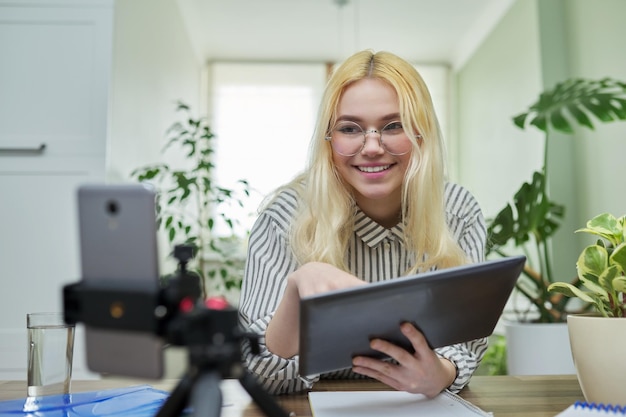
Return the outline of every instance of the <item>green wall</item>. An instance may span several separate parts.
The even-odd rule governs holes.
[[[473,191],[481,203],[487,217],[495,215],[512,197],[523,181],[529,181],[532,173],[541,167],[543,134],[533,130],[521,131],[513,125],[511,118],[535,102],[540,92],[569,77],[595,78],[609,76],[626,81],[626,49],[623,44],[626,34],[623,19],[626,15],[626,0],[517,0],[499,23],[467,62],[454,74],[458,104],[457,144],[456,179]],[[574,235],[574,230],[584,225],[587,219],[603,211],[610,211],[617,215],[626,214],[626,194],[621,183],[622,160],[626,150],[626,122],[597,126],[596,131],[581,130],[574,136],[554,136],[550,141],[548,166],[551,192],[554,200],[566,205],[567,215],[554,241],[555,270],[567,280],[575,274],[575,261],[584,244],[589,243],[583,235]]]
[[[487,216],[495,215],[519,187],[522,182],[529,179],[532,172],[541,167],[542,136],[534,132],[522,132],[513,125],[512,117],[525,109],[534,99],[541,86],[539,44],[535,1],[525,0],[515,3],[472,57],[458,73],[456,77],[458,105],[458,125],[457,139],[459,175],[458,181],[470,188],[479,200]]]
[[[570,65],[573,75],[584,77],[598,78],[609,76],[626,82],[626,48],[624,44],[626,37],[626,0],[567,0],[568,30],[568,40]],[[596,131],[582,130],[575,144],[578,187],[577,202],[580,208],[581,221],[598,213],[608,211],[617,215],[626,214],[626,194],[623,169],[626,152],[626,122],[618,122],[597,126]]]

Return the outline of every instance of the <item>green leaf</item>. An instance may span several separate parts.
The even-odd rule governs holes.
[[[613,98],[611,103],[613,108],[613,111],[617,117],[621,120],[626,120],[626,99],[617,98]]]
[[[177,101],[177,106],[176,110],[178,111],[183,110],[188,111],[190,110],[189,106],[184,103],[181,101]]]
[[[614,120],[610,106],[607,106],[606,103],[603,103],[592,97],[591,99],[585,99],[581,100],[581,104],[585,106],[587,110],[591,112],[595,117],[604,122],[609,122]]]
[[[530,240],[535,239],[540,242],[544,242],[557,231],[560,226],[559,222],[564,214],[564,207],[549,200],[545,190],[545,178],[541,172],[534,172],[531,183],[524,183],[516,193],[514,197],[514,207],[509,204],[497,214],[495,218],[489,222],[488,231],[490,245],[488,250],[503,245],[512,240],[519,246]]]
[[[525,125],[525,121],[527,117],[528,113],[523,113],[513,117],[513,121],[515,125],[522,129],[524,129]]]
[[[568,104],[566,107],[569,112],[575,119],[580,125],[585,126],[593,130],[594,128],[591,120],[586,113],[579,109],[579,107],[573,104]]]
[[[616,291],[626,293],[626,277],[622,276],[619,276],[613,280],[612,285],[613,287]]]
[[[568,297],[575,297],[579,298],[583,301],[593,303],[595,302],[595,298],[586,292],[583,291],[568,283],[560,282],[556,282],[551,284],[548,288],[548,292],[555,292],[560,293]]]
[[[573,133],[573,129],[568,121],[564,115],[559,111],[554,111],[550,113],[550,122],[555,130],[566,133]]]
[[[626,88],[624,83],[610,78],[605,78],[601,80],[575,79],[569,79],[556,84],[553,88],[542,93],[536,103],[532,104],[527,112],[513,117],[513,123],[523,130],[528,124],[535,126],[543,132],[547,132],[550,128],[565,133],[572,134],[573,130],[567,118],[570,117],[580,125],[593,129],[593,123],[589,115],[593,115],[598,120],[602,122],[609,122],[626,118],[626,107],[623,102],[626,98]]]
[[[594,294],[595,297],[604,301],[608,301],[608,292],[606,288],[602,282],[602,277],[598,277],[597,281],[585,278],[581,278],[584,287],[588,290],[586,294]]]
[[[614,279],[622,274],[622,272],[620,268],[616,266],[610,266],[599,275],[598,281],[601,291],[595,289],[594,292],[599,293],[603,292],[605,293],[610,292],[614,292],[613,283],[612,285]]]
[[[546,131],[548,125],[547,120],[547,116],[542,114],[538,114],[531,120],[530,124],[534,126],[543,131]]]
[[[608,266],[608,253],[606,249],[595,245],[592,245],[585,248],[580,255],[576,264],[579,277],[582,278],[591,279],[597,282],[598,278]]]
[[[616,245],[624,240],[623,230],[623,225],[619,223],[618,219],[610,213],[603,213],[596,216],[588,221],[585,228],[579,229],[575,232],[584,232],[598,236],[609,241],[612,245]]]
[[[610,256],[609,261],[610,264],[618,265],[622,271],[626,271],[626,243],[622,243],[614,249]]]

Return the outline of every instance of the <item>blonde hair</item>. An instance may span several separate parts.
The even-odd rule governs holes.
[[[443,142],[428,88],[415,68],[406,61],[391,53],[365,50],[352,55],[334,71],[328,82],[322,99],[315,131],[311,143],[307,170],[284,187],[298,191],[300,204],[292,225],[290,240],[293,252],[300,263],[312,261],[326,262],[347,271],[345,257],[349,241],[353,234],[356,204],[350,191],[344,184],[333,163],[331,145],[324,138],[335,121],[338,105],[344,90],[353,83],[364,78],[379,79],[389,84],[397,92],[401,120],[411,139],[419,132],[423,138],[413,140],[413,148],[403,184],[401,221],[405,223],[405,244],[408,250],[415,254],[415,264],[405,273],[413,273],[427,270],[433,267],[442,268],[459,265],[467,262],[467,257],[451,234],[447,226],[444,208],[445,171]]]

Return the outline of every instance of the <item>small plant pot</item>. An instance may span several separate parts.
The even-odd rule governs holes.
[[[575,374],[575,369],[569,348],[568,329],[566,323],[526,323],[510,321],[505,321],[505,329],[507,349],[507,366],[509,375],[568,374]]]
[[[579,383],[586,401],[598,403],[626,405],[626,362],[624,358],[626,343],[626,318],[607,318],[596,315],[586,314],[575,314],[567,316],[568,329],[571,349]]]

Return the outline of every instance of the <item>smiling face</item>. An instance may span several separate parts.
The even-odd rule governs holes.
[[[392,155],[381,146],[379,133],[374,132],[366,134],[365,146],[353,156],[345,156],[333,151],[333,162],[344,183],[351,187],[356,203],[367,215],[385,227],[390,227],[398,223],[400,217],[402,185],[411,156],[411,152],[401,155]],[[394,89],[384,81],[372,78],[364,78],[352,84],[345,89],[339,101],[336,115],[337,123],[344,121],[356,122],[366,131],[374,130],[379,131],[390,122],[400,120],[398,97]],[[403,132],[402,140],[411,141]]]

